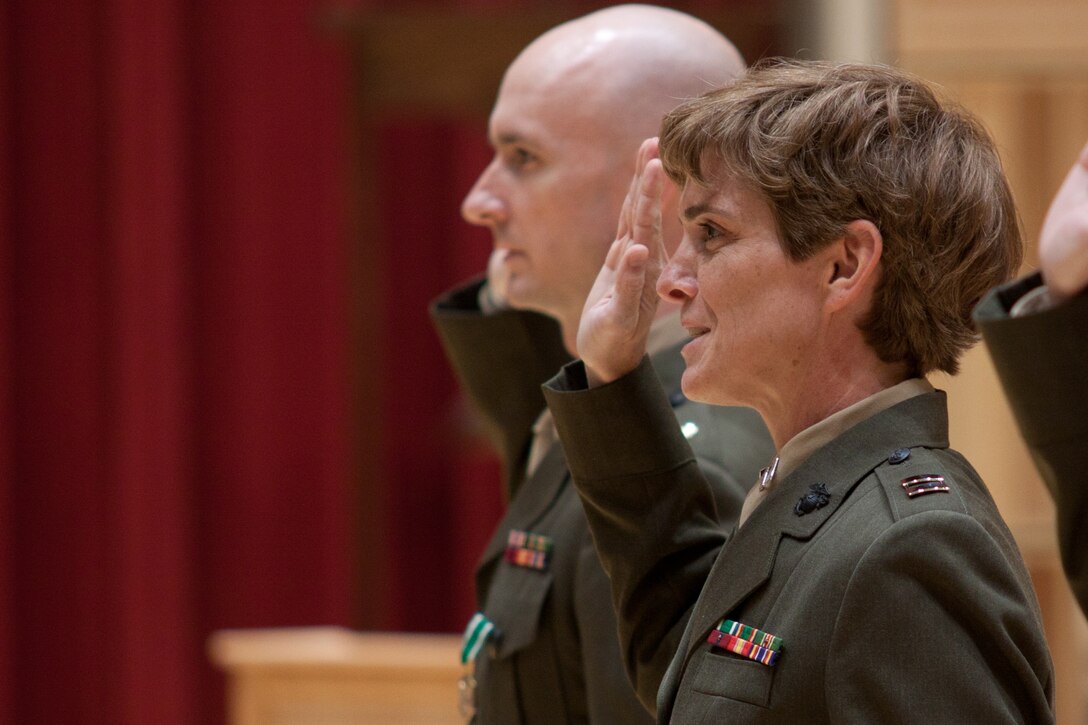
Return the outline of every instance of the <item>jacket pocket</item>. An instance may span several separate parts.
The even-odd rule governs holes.
[[[541,621],[541,614],[552,586],[553,577],[551,573],[504,564],[500,566],[492,583],[487,605],[487,614],[497,625],[499,633],[493,652],[494,658],[503,659],[533,643],[537,639]]]
[[[697,668],[692,688],[696,692],[717,697],[727,698],[762,707],[768,707],[775,668],[725,651],[704,647],[693,657],[693,663]]]
[[[533,719],[524,700],[527,684],[521,681],[515,655],[536,643],[540,633],[542,612],[552,587],[552,573],[514,567],[504,563],[499,566],[490,588],[484,613],[495,623],[497,633],[484,649],[477,661],[477,724],[520,725]],[[558,674],[554,671],[542,672],[534,671],[534,680],[546,682],[553,692],[559,692]]]

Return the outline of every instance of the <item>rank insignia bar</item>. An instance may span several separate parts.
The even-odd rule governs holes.
[[[942,475],[930,474],[924,474],[906,478],[901,481],[901,485],[909,498],[913,498],[917,496],[935,492],[949,492],[950,488],[945,484],[945,480]]]
[[[776,664],[782,645],[781,638],[735,621],[725,619],[710,634],[707,639],[708,643],[719,648],[742,656],[765,665],[772,666]]]
[[[547,569],[553,545],[553,540],[549,537],[518,530],[510,530],[504,556],[505,560],[515,565],[543,571]]]

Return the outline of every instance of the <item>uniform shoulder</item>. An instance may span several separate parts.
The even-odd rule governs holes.
[[[954,451],[921,447],[896,449],[885,461],[875,468],[874,472],[887,499],[894,521],[932,511],[945,511],[970,515],[973,507],[970,503],[984,487],[976,472]]]

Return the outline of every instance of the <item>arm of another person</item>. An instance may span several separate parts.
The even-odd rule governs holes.
[[[1088,448],[1084,443],[1088,433],[1088,348],[1088,279],[1088,145],[1064,181],[1049,210],[1040,237],[1041,272],[992,291],[976,309],[976,316],[1023,436],[1056,503],[1059,539],[1064,568],[1083,611],[1088,612]],[[1010,314],[1026,295],[1045,295],[1041,308]]]
[[[632,187],[624,206],[617,237],[585,306],[577,341],[584,361],[572,363],[544,387],[603,565],[610,578],[624,661],[643,705],[655,709],[658,686],[680,642],[687,621],[725,536],[717,523],[712,492],[676,422],[672,409],[645,353],[648,330],[656,308],[656,283],[665,255],[660,238],[660,199],[664,178],[653,139],[642,146]]]

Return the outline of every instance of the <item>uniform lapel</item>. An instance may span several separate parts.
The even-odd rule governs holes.
[[[855,426],[816,452],[795,471],[780,482],[720,552],[695,609],[684,656],[685,663],[705,640],[709,632],[725,616],[736,608],[772,575],[779,542],[786,536],[801,540],[809,539],[843,504],[860,480],[898,448],[918,446],[945,449],[948,445],[945,394],[938,391],[907,400]],[[831,495],[827,505],[800,517],[794,513],[795,503],[817,483],[824,484]]]
[[[477,565],[477,578],[479,579],[480,572],[505,551],[509,531],[513,528],[530,530],[535,521],[546,511],[559,493],[569,477],[566,461],[561,444],[557,442],[550,447],[533,475],[524,481],[508,508],[506,513],[494,532]]]

